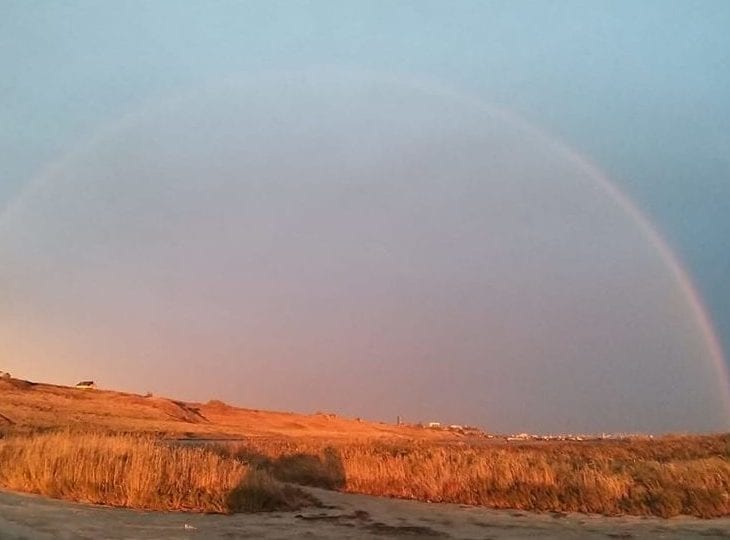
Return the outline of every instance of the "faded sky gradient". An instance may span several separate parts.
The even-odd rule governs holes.
[[[730,6],[721,2],[501,3],[209,3],[192,6],[158,3],[34,5],[10,2],[0,7],[0,284],[0,367],[29,378],[66,383],[92,377],[103,386],[203,400],[215,397],[248,407],[332,411],[363,417],[468,423],[500,431],[700,431],[728,429],[727,389],[686,298],[659,253],[629,216],[580,165],[554,146],[559,139],[604,170],[653,222],[691,275],[726,350],[730,345],[729,245],[730,215],[730,37]],[[513,114],[544,133],[544,137],[510,119]]]

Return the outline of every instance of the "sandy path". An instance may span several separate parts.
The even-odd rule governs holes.
[[[102,539],[130,539],[159,538],[171,539],[260,538],[314,538],[335,539],[358,538],[413,538],[510,539],[534,537],[549,538],[656,538],[677,539],[700,538],[730,538],[730,519],[706,520],[683,518],[669,520],[634,518],[608,518],[575,514],[537,514],[395,500],[317,490],[311,490],[328,507],[323,509],[314,508],[292,513],[242,514],[230,516],[172,513],[146,512],[74,504],[34,496],[0,492],[0,539]]]

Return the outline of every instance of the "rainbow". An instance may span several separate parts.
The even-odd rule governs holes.
[[[547,144],[556,154],[572,163],[585,173],[585,177],[593,182],[636,225],[642,235],[656,251],[677,284],[690,309],[691,314],[701,333],[706,345],[714,368],[722,386],[722,396],[726,421],[730,424],[730,373],[722,345],[715,331],[711,318],[700,293],[691,278],[689,273],[669,244],[649,218],[613,180],[589,159],[567,144],[507,109],[491,105],[433,82],[427,89],[444,97],[454,99],[488,114],[501,118]]]
[[[433,81],[425,81],[412,78],[408,81],[379,73],[356,71],[355,76],[408,87],[439,97],[449,99],[504,120],[543,142],[558,155],[567,160],[584,172],[586,179],[594,183],[638,228],[641,234],[650,244],[671,274],[689,308],[694,321],[701,333],[722,388],[722,396],[726,417],[730,425],[730,374],[721,343],[716,333],[708,311],[690,275],[668,243],[649,218],[616,183],[595,164],[572,147],[507,109],[489,104]],[[151,102],[99,130],[96,134],[41,170],[39,174],[29,180],[23,188],[4,208],[0,208],[0,238],[6,233],[10,218],[24,203],[43,190],[44,186],[51,181],[56,173],[73,160],[91,150],[106,138],[122,130],[139,118],[163,106],[183,102],[195,93],[178,94],[161,102]],[[202,88],[203,90],[242,83],[240,79],[231,79]],[[282,72],[270,73],[270,78],[280,77]],[[288,77],[292,72],[285,72]]]

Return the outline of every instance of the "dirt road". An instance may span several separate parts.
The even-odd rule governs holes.
[[[35,496],[0,492],[0,539],[178,539],[255,538],[270,539],[303,538],[343,539],[352,538],[403,538],[512,539],[533,537],[563,539],[659,538],[668,539],[730,539],[730,519],[702,520],[691,518],[662,519],[629,517],[611,518],[578,514],[531,513],[514,511],[500,511],[451,505],[396,500],[311,489],[313,493],[325,504],[326,508],[313,508],[297,512],[282,512],[262,514],[240,514],[231,516],[176,513],[146,512],[75,504]]]

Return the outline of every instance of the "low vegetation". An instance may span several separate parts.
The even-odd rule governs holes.
[[[296,508],[309,501],[306,494],[286,483],[307,485],[374,495],[527,510],[670,516],[681,514],[709,517],[730,516],[730,435],[669,437],[647,440],[512,442],[487,439],[478,435],[356,421],[328,414],[307,415],[240,409],[216,400],[203,404],[101,390],[85,390],[0,378],[0,438],[0,487],[86,502],[150,509],[232,512]],[[238,447],[182,446],[161,442],[159,438],[246,439],[247,443]],[[137,435],[114,435],[121,431]]]
[[[206,447],[175,446],[158,441],[148,436],[66,432],[10,436],[0,439],[0,488],[33,493],[82,502],[152,510],[173,510],[230,513],[295,509],[313,502],[312,498],[297,488],[285,485],[271,477],[266,471],[258,470],[237,460]]]
[[[267,468],[275,477],[286,481],[375,495],[503,508],[546,511],[574,511],[614,515],[621,514],[669,516],[684,514],[707,518],[730,515],[730,435],[695,437],[673,437],[642,441],[510,444],[488,443],[475,445],[447,444],[353,442],[326,446],[317,440],[301,441],[253,440],[233,451],[243,458]]]

